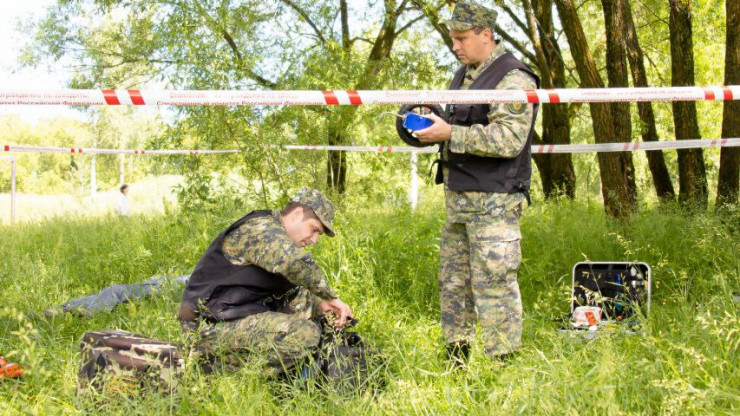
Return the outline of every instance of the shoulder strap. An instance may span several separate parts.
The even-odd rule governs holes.
[[[511,52],[507,52],[498,58],[487,68],[476,79],[470,87],[470,89],[488,89],[494,87],[512,70],[517,69],[521,70],[534,78],[538,88],[539,86],[539,77],[534,73],[530,67],[519,60]]]
[[[456,72],[450,84],[449,89],[451,90],[455,90],[459,89],[462,84],[466,70],[467,66],[466,65],[462,65]]]

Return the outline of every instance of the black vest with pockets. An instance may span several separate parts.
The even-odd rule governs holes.
[[[524,149],[514,158],[485,157],[469,154],[448,153],[450,159],[444,160],[444,153],[436,175],[436,184],[443,183],[442,164],[449,168],[447,187],[454,191],[478,191],[504,193],[522,192],[528,195],[531,181],[531,142],[538,110],[538,104],[534,104],[534,110],[531,127]],[[518,69],[533,77],[538,88],[540,84],[539,78],[530,68],[508,52],[498,58],[475,79],[468,89],[494,89],[509,71]],[[449,123],[453,125],[470,126],[476,124],[489,125],[487,115],[490,110],[490,104],[462,104],[460,105],[447,105],[446,112]],[[459,90],[462,84],[466,68],[464,64],[456,73],[448,89]],[[444,152],[442,146],[440,146],[440,152]]]
[[[252,218],[273,215],[269,209],[251,212],[230,226],[214,240],[196,266],[186,287],[182,298],[179,317],[182,321],[191,322],[200,317],[210,322],[235,320],[258,313],[277,310],[279,300],[296,287],[282,275],[269,272],[259,266],[253,265],[242,266],[233,264],[225,258],[222,247],[225,236]]]

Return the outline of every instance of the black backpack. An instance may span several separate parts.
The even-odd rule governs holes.
[[[385,358],[376,351],[366,346],[360,335],[356,332],[326,329],[330,325],[323,319],[320,323],[322,334],[317,353],[315,354],[313,364],[302,367],[299,378],[303,380],[314,380],[323,387],[341,394],[346,394],[371,388],[378,388],[384,385]],[[357,319],[349,323],[348,328],[357,323]]]

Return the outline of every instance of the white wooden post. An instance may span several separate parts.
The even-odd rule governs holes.
[[[91,162],[90,183],[90,195],[92,200],[94,200],[96,196],[97,187],[96,180],[96,156],[94,153],[91,158]]]
[[[16,163],[14,158],[11,158],[10,162],[11,166],[11,224],[14,224],[16,219]]]
[[[125,183],[125,154],[120,154],[119,161],[120,159],[119,170],[119,180],[121,186]]]
[[[10,215],[11,219],[9,223],[14,224],[16,219],[16,163],[14,157],[10,156],[0,156],[0,160],[8,160],[10,164],[11,168],[11,206]]]
[[[409,201],[412,210],[415,210],[418,202],[418,186],[417,163],[417,152],[411,152],[411,165],[410,174]]]
[[[97,189],[96,176],[96,155],[94,152],[91,157],[90,185],[90,196],[92,201],[94,201],[96,196]],[[93,148],[97,147],[100,130],[99,122],[100,114],[99,112],[94,112],[90,114],[92,118],[91,125],[93,132]]]

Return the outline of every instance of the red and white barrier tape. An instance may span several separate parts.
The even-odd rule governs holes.
[[[638,142],[616,143],[559,145],[532,145],[532,154],[567,153],[618,152],[645,150],[683,149],[697,148],[740,147],[740,138],[727,138],[725,139],[703,139],[650,142]],[[427,147],[423,148],[409,147],[374,146],[336,146],[286,145],[282,148],[293,150],[320,150],[391,153],[403,153],[407,152],[424,153],[438,153],[438,147]]]
[[[386,104],[406,104],[410,103],[429,104],[468,104],[497,102],[502,103],[558,103],[581,102],[617,102],[735,100],[740,99],[740,86],[712,86],[708,87],[675,87],[521,90],[373,90],[355,91],[349,90],[315,91],[292,90],[284,91],[177,90],[173,91],[133,90],[55,90],[45,91],[23,90],[0,90],[0,105],[174,105],[179,106],[218,105],[337,105]]]
[[[13,145],[3,145],[1,151],[10,152],[26,152],[49,153],[75,153],[80,154],[84,153],[95,154],[129,154],[144,155],[148,154],[157,155],[184,155],[213,154],[237,153],[241,150],[157,150],[135,149],[114,149],[92,148],[64,147],[19,146]]]
[[[723,139],[701,139],[648,142],[640,142],[560,145],[532,145],[532,154],[569,153],[618,152],[645,150],[687,149],[696,148],[740,147],[740,138],[727,138]],[[241,150],[170,150],[116,149],[53,147],[3,145],[0,149],[5,152],[69,153],[86,154],[126,154],[149,155],[187,155],[240,153]],[[281,148],[289,150],[305,150],[363,152],[392,153],[438,153],[436,146],[422,148],[398,146],[339,146],[317,145],[277,145],[273,148]]]

